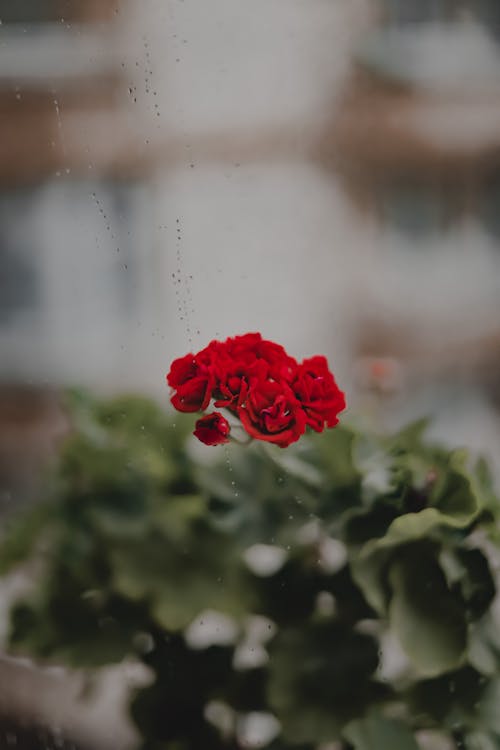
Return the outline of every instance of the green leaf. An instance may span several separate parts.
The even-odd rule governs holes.
[[[375,702],[385,693],[386,688],[371,680],[378,663],[378,651],[376,641],[370,636],[354,632],[334,621],[326,620],[307,624],[303,623],[294,628],[283,628],[269,646],[270,663],[269,668],[270,673],[268,691],[270,705],[282,725],[284,736],[296,742],[312,742],[331,741],[337,738],[343,725],[348,721],[363,712],[370,703]]]
[[[75,580],[56,580],[53,586],[39,592],[35,601],[18,604],[13,608],[10,635],[10,647],[17,651],[33,654],[41,658],[77,667],[96,667],[120,661],[133,651],[133,636],[138,628],[138,612],[128,605],[109,597],[103,592],[81,592]]]
[[[431,496],[431,501],[441,514],[442,522],[458,528],[463,528],[471,523],[480,510],[478,499],[471,479],[461,467],[462,459],[456,454],[450,460],[450,464],[455,467],[438,480]]]
[[[45,536],[48,530],[53,530],[49,523],[56,520],[56,509],[54,504],[50,502],[40,502],[21,516],[12,520],[5,529],[0,542],[0,575],[4,575],[16,565],[24,561],[32,555],[40,539]]]
[[[484,679],[482,675],[468,665],[457,671],[453,671],[432,679],[425,679],[414,683],[405,695],[408,708],[412,716],[423,716],[422,722],[424,726],[433,723],[443,729],[462,728],[466,726],[472,727],[475,721],[474,716],[479,705],[484,687]]]
[[[465,518],[461,515],[445,514],[438,509],[433,507],[425,509],[417,513],[409,513],[401,516],[394,521],[389,528],[386,537],[380,542],[380,546],[390,546],[404,542],[411,541],[428,536],[432,531],[440,526],[448,526],[454,529],[461,529],[473,520],[474,515],[477,507],[473,506],[470,510],[470,514]]]
[[[419,540],[434,539],[441,528],[459,529],[463,527],[463,518],[457,518],[443,513],[436,508],[427,508],[417,513],[409,513],[398,517],[390,524],[386,534],[381,538],[375,539],[367,542],[352,562],[353,577],[363,591],[368,601],[379,613],[385,614],[388,600],[388,592],[384,577],[388,562],[396,552],[398,548]]]
[[[472,665],[483,674],[492,676],[498,673],[500,669],[500,631],[497,620],[494,616],[494,612],[490,611],[471,627],[469,638],[469,660]]]
[[[389,617],[391,626],[397,635],[404,650],[421,675],[434,676],[458,667],[464,659],[467,640],[467,630],[464,609],[459,599],[449,590],[443,573],[437,562],[420,546],[405,549],[404,554],[394,559],[390,567],[388,575],[392,591],[392,596],[389,607]]]
[[[418,513],[406,514],[397,518],[390,524],[386,534],[381,538],[375,539],[365,544],[358,555],[353,558],[351,562],[354,580],[358,583],[370,605],[382,615],[386,614],[390,593],[386,580],[386,573],[387,567],[392,557],[398,553],[398,549],[418,540],[432,538],[432,534],[439,525],[440,517],[439,512],[430,508]]]
[[[483,731],[475,731],[466,734],[465,739],[465,750],[500,750],[500,737],[494,735]]]
[[[356,509],[351,512],[347,512],[343,518],[343,538],[347,545],[362,545],[385,537],[391,524],[396,520],[398,511],[393,504],[380,500],[377,504],[368,509]]]
[[[500,714],[498,708],[500,704],[500,677],[496,677],[487,683],[476,706],[478,716],[477,723],[479,729],[487,729],[500,736]]]
[[[500,505],[499,500],[495,493],[495,482],[491,468],[485,458],[481,457],[476,463],[472,476],[475,486],[476,491],[479,495],[481,499],[481,503],[483,507],[491,509],[497,517],[500,510]]]
[[[403,449],[407,451],[413,451],[418,452],[421,448],[422,441],[425,431],[429,428],[430,422],[429,416],[414,421],[404,427],[393,436],[388,439],[389,445],[399,450]]]
[[[181,576],[180,581],[175,582],[171,579],[165,582],[162,590],[155,593],[151,606],[151,615],[160,626],[170,631],[180,631],[186,627],[202,612],[206,610],[215,610],[230,616],[240,617],[246,613],[245,601],[238,597],[237,593],[222,576],[212,577],[209,572],[206,577],[198,576]]]
[[[184,629],[202,610],[215,609],[230,615],[240,615],[248,605],[245,594],[239,583],[241,564],[230,543],[230,538],[214,532],[203,520],[191,526],[185,524],[193,512],[196,519],[198,498],[188,498],[184,521],[179,517],[167,532],[163,521],[158,525],[143,539],[118,541],[109,551],[113,585],[121,595],[134,601],[148,603],[151,614],[160,625],[171,630]]]
[[[334,429],[320,434],[312,434],[296,446],[297,454],[300,459],[315,467],[323,473],[323,482],[327,481],[337,488],[355,486],[360,486],[361,480],[361,474],[355,462],[354,456],[357,434],[346,426],[338,426]]]
[[[376,716],[369,717],[353,721],[347,725],[341,734],[352,744],[355,750],[419,750],[419,746],[410,730],[401,722]]]
[[[459,589],[470,621],[478,620],[488,609],[495,595],[496,589],[487,558],[479,549],[445,548],[440,557],[440,562],[448,581],[449,585]]]

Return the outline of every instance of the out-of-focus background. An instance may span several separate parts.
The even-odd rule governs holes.
[[[325,352],[347,395],[351,412],[386,428],[418,416],[431,415],[436,437],[486,453],[495,462],[500,439],[500,7],[497,0],[217,0],[0,0],[0,508],[4,517],[36,496],[40,468],[67,427],[57,394],[66,385],[85,385],[104,393],[137,390],[168,400],[164,377],[171,360],[216,338],[256,330],[286,346],[297,358]],[[81,684],[7,659],[0,666],[0,710],[68,724],[96,747],[126,747],[133,734],[124,721],[109,722],[115,693],[111,690],[91,708],[75,709]]]

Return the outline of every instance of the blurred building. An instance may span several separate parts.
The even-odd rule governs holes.
[[[2,136],[0,144],[1,285],[0,310],[0,344],[3,354],[0,370],[2,380],[56,384],[79,379],[88,382],[105,379],[106,352],[129,327],[131,313],[147,299],[141,268],[148,260],[139,254],[149,248],[147,169],[133,145],[134,130],[126,97],[120,3],[113,1],[46,0],[10,2],[0,2],[0,109],[2,116]],[[121,364],[117,356],[113,365],[117,371]]]
[[[146,316],[150,296],[146,287],[149,274],[147,253],[151,251],[148,191],[149,171],[135,148],[124,73],[121,4],[112,0],[1,0],[0,5],[0,347],[0,505],[8,506],[13,493],[18,499],[36,485],[38,466],[65,425],[53,389],[68,382],[109,386],[115,372],[124,368],[121,345],[137,308]]]
[[[131,325],[130,316],[138,308],[147,316],[149,297],[144,279],[149,276],[146,254],[151,251],[148,190],[150,169],[135,148],[123,66],[122,20],[119,0],[0,0],[0,512],[15,511],[23,501],[36,496],[41,470],[68,426],[58,398],[58,387],[67,382],[80,382],[107,386],[121,365],[119,342]],[[89,704],[81,701],[82,681],[76,676],[39,670],[27,662],[0,657],[0,747],[44,748],[77,746],[66,737],[77,736],[90,748],[125,746],[134,736],[124,717],[126,709],[112,701],[124,701],[124,673],[119,673],[112,688]],[[2,581],[0,593],[3,613],[23,580]],[[5,618],[1,618],[0,629],[4,637]],[[108,358],[108,348],[119,351]]]
[[[500,402],[500,5],[491,0],[379,0],[371,5],[371,24],[356,47],[353,65],[341,99],[318,147],[318,159],[337,175],[362,224],[363,274],[358,291],[357,330],[353,331],[352,344],[359,357],[357,370],[359,387],[383,394],[385,407],[397,411],[401,419],[445,409],[448,413],[447,429],[451,440],[489,447],[492,454],[499,438],[498,416],[491,412]],[[461,411],[464,425],[458,431],[456,421]]]

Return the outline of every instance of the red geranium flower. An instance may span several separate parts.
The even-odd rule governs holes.
[[[273,381],[256,380],[251,384],[244,404],[238,410],[238,415],[246,432],[254,438],[274,443],[282,447],[286,447],[296,440],[304,433],[306,426],[306,416],[300,404],[287,384]]]
[[[223,407],[235,411],[245,401],[248,391],[248,384],[252,379],[263,380],[267,379],[269,371],[268,366],[263,360],[254,359],[247,362],[239,360],[224,359],[217,364],[217,380],[216,397],[215,406],[219,408]]]
[[[214,412],[198,419],[195,425],[194,435],[202,442],[207,445],[213,446],[229,442],[230,425],[223,415],[218,412]]]
[[[260,333],[250,333],[227,339],[226,344],[226,350],[229,357],[234,361],[240,361],[249,366],[256,361],[267,364],[268,377],[277,380],[281,379],[291,381],[297,369],[297,361],[287,353],[282,346],[270,341],[263,339]]]
[[[172,404],[180,412],[193,412],[205,410],[209,404],[215,384],[214,364],[216,356],[216,348],[213,341],[210,345],[196,355],[188,354],[181,358],[174,360],[167,376],[167,383],[176,390],[171,399]]]
[[[327,359],[323,356],[315,356],[303,361],[299,367],[297,375],[292,386],[295,395],[301,404],[306,414],[307,424],[319,433],[326,427],[334,427],[338,422],[338,415],[346,406],[344,394],[338,387],[328,367]]]

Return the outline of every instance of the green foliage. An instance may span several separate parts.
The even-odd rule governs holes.
[[[270,645],[269,680],[268,690],[270,706],[281,719],[284,735],[292,742],[307,742],[328,741],[340,735],[343,726],[352,718],[363,715],[367,707],[388,693],[386,687],[372,679],[378,664],[378,644],[373,637],[358,632],[332,618],[317,622],[301,623],[294,628],[282,628]]]
[[[425,441],[425,423],[419,422],[390,438],[358,434],[344,425],[320,435],[308,435],[286,450],[263,444],[195,451],[189,445],[192,418],[170,417],[149,400],[131,397],[99,402],[84,393],[72,393],[68,401],[73,426],[47,487],[46,499],[8,527],[0,547],[0,571],[4,573],[27,560],[36,560],[33,593],[15,606],[11,616],[10,648],[75,667],[92,668],[133,657],[150,667],[152,683],[131,697],[131,712],[141,734],[143,750],[237,750],[246,745],[244,725],[256,714],[270,714],[278,721],[260,746],[275,750],[313,750],[322,743],[339,742],[342,748],[418,750],[418,730],[435,731],[467,750],[500,749],[500,630],[493,605],[497,590],[499,505],[484,461],[472,465],[464,452],[449,452]],[[400,668],[388,673],[387,637],[397,641],[402,653]]]
[[[358,750],[372,750],[375,748],[393,748],[399,750],[418,750],[418,745],[409,729],[400,722],[376,716],[372,716],[356,720],[347,725],[344,731],[344,735],[353,745]]]

